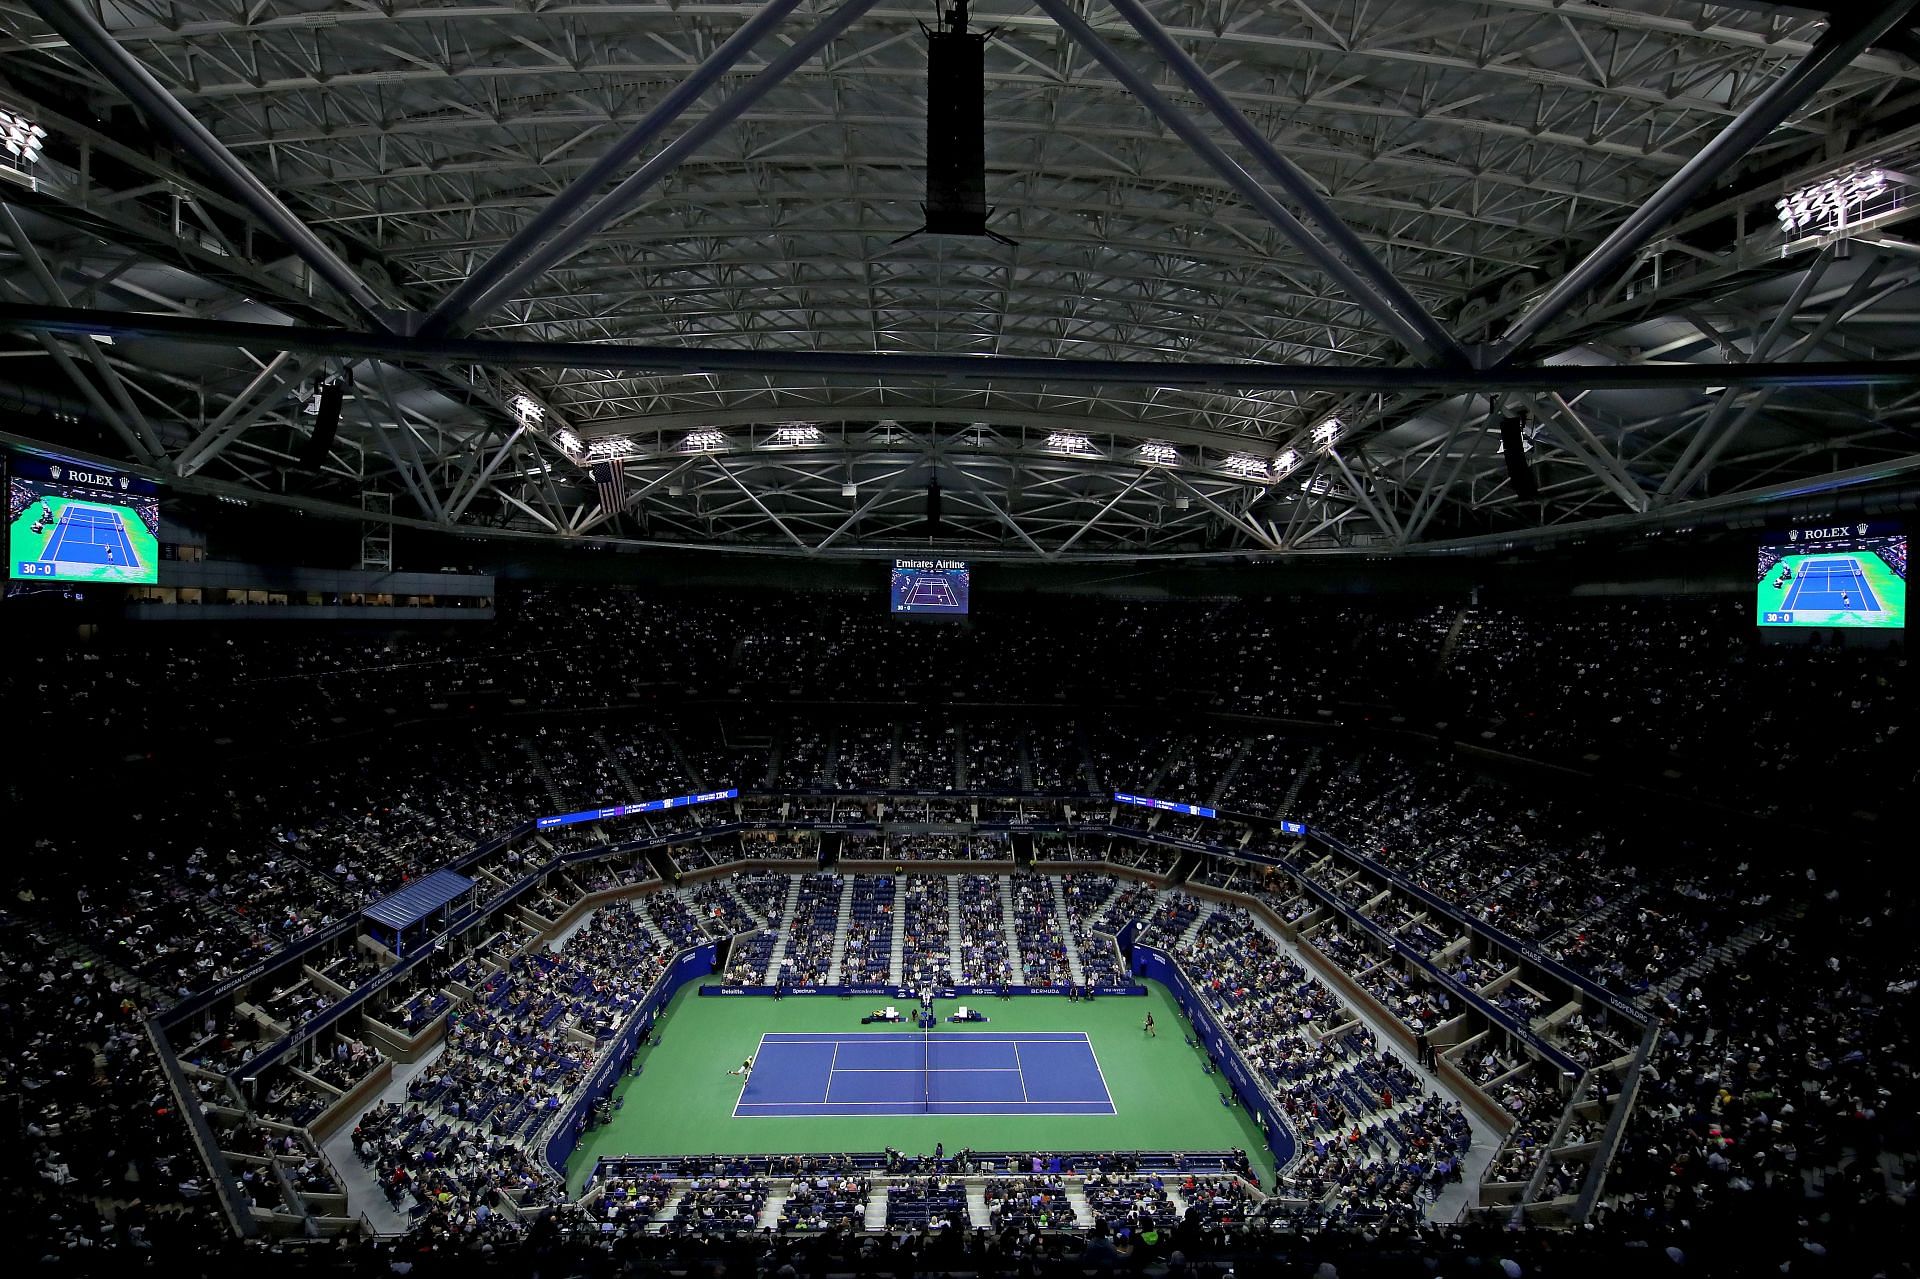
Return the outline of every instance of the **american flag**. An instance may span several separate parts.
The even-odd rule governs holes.
[[[610,514],[619,514],[624,506],[623,460],[611,459],[594,463],[589,469],[589,475],[597,487],[599,498],[603,512]]]

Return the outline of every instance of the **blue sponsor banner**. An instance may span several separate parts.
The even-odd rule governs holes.
[[[617,805],[565,814],[545,816],[536,819],[535,829],[544,830],[576,824],[686,807],[739,798],[739,788],[727,789],[663,798],[633,804]]]
[[[708,984],[700,986],[697,993],[702,996],[864,996],[917,1002],[919,992],[888,987],[856,986],[779,987],[768,985],[722,985]],[[1002,995],[1065,996],[1069,987],[1038,987],[1022,985],[969,985],[939,989],[934,992],[939,999],[988,998]],[[1097,996],[1139,996],[1148,993],[1144,985],[1081,987],[1075,989]]]
[[[1204,818],[1216,818],[1216,810],[1210,807],[1119,792],[1115,792],[1113,797],[1116,803]]]

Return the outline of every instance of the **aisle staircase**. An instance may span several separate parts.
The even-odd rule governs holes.
[[[769,953],[767,967],[763,976],[763,983],[770,985],[777,983],[792,932],[794,914],[799,898],[802,876],[794,875],[790,880],[779,918],[775,923],[776,939]]]
[[[1058,876],[1047,876],[1053,898],[1058,926],[1062,937],[1069,971],[1070,982],[1077,987],[1085,984],[1085,976],[1081,954],[1076,936],[1076,926],[1068,906],[1063,880]]]
[[[897,874],[894,878],[894,896],[891,915],[893,928],[891,944],[889,976],[890,984],[896,988],[904,985],[904,960],[907,902],[906,876]]]
[[[1076,1226],[1081,1229],[1091,1229],[1096,1223],[1096,1218],[1085,1193],[1083,1178],[1077,1177],[1066,1181],[1066,1198],[1075,1215]]]
[[[592,740],[599,746],[632,803],[643,803],[648,797],[642,794],[634,779],[625,766],[620,756],[602,729],[596,729],[591,734]]]
[[[1778,907],[1760,916],[1739,932],[1718,945],[1705,950],[1655,989],[1658,994],[1669,998],[1690,987],[1708,974],[1737,960],[1758,944],[1767,933],[1777,931],[1778,927],[1793,911],[1791,907]]]
[[[1276,818],[1281,819],[1285,818],[1293,811],[1306,782],[1319,763],[1323,753],[1324,746],[1316,744],[1310,751],[1305,762],[1296,772],[1275,814]]]
[[[832,986],[841,984],[843,966],[849,939],[849,934],[852,917],[853,877],[842,875],[839,879],[839,897],[836,912],[835,932],[825,985]]]
[[[962,941],[965,935],[960,906],[962,877],[955,876],[947,879],[947,888],[949,927],[950,973],[953,981],[959,983],[969,979],[974,975],[966,971]]]
[[[535,776],[541,783],[544,791],[554,806],[554,812],[565,812],[568,806],[562,792],[533,741],[529,739],[522,739],[521,746]]]
[[[744,913],[753,920],[757,927],[764,929],[770,925],[769,918],[756,908],[746,897],[730,884],[725,884],[724,889]]]
[[[1253,740],[1250,736],[1242,739],[1233,757],[1210,792],[1206,804],[1217,807],[1241,769],[1252,748]]]
[[[1016,985],[1024,985],[1026,981],[1025,965],[1014,921],[1011,880],[1004,875],[997,878],[998,894],[1001,910],[1001,927],[1007,950],[1007,960],[1012,973],[1011,982]]]

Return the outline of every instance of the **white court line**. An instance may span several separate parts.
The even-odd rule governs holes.
[[[946,1075],[1005,1075],[1020,1074],[1020,1066],[928,1066],[923,1069],[925,1074]],[[907,1075],[914,1074],[913,1066],[841,1066],[838,1071],[845,1075]],[[1017,1046],[1013,1054],[1021,1054]]]
[[[1022,1104],[1028,1103],[1030,1100],[1024,1078],[1024,1070],[1020,1060],[1019,1041],[1015,1040],[1012,1045],[1016,1056],[1016,1068],[1019,1072],[1022,1090]]]

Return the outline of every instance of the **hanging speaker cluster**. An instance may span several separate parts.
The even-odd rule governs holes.
[[[975,236],[985,236],[987,215],[984,167],[984,34],[967,32],[965,0],[961,1],[942,30],[929,32],[925,229],[930,233]]]
[[[1538,488],[1525,454],[1524,421],[1518,414],[1502,415],[1499,425],[1503,458],[1515,493],[1524,501],[1538,500]]]
[[[974,33],[968,30],[968,0],[954,0],[937,30],[928,30],[927,145],[924,225],[900,239],[923,233],[991,238],[1010,245],[1012,241],[987,228],[984,138],[985,98],[985,46],[991,32]]]
[[[344,383],[336,378],[323,384],[318,393],[318,403],[312,432],[298,457],[298,463],[303,469],[317,471],[323,467],[338,431],[344,396]]]

